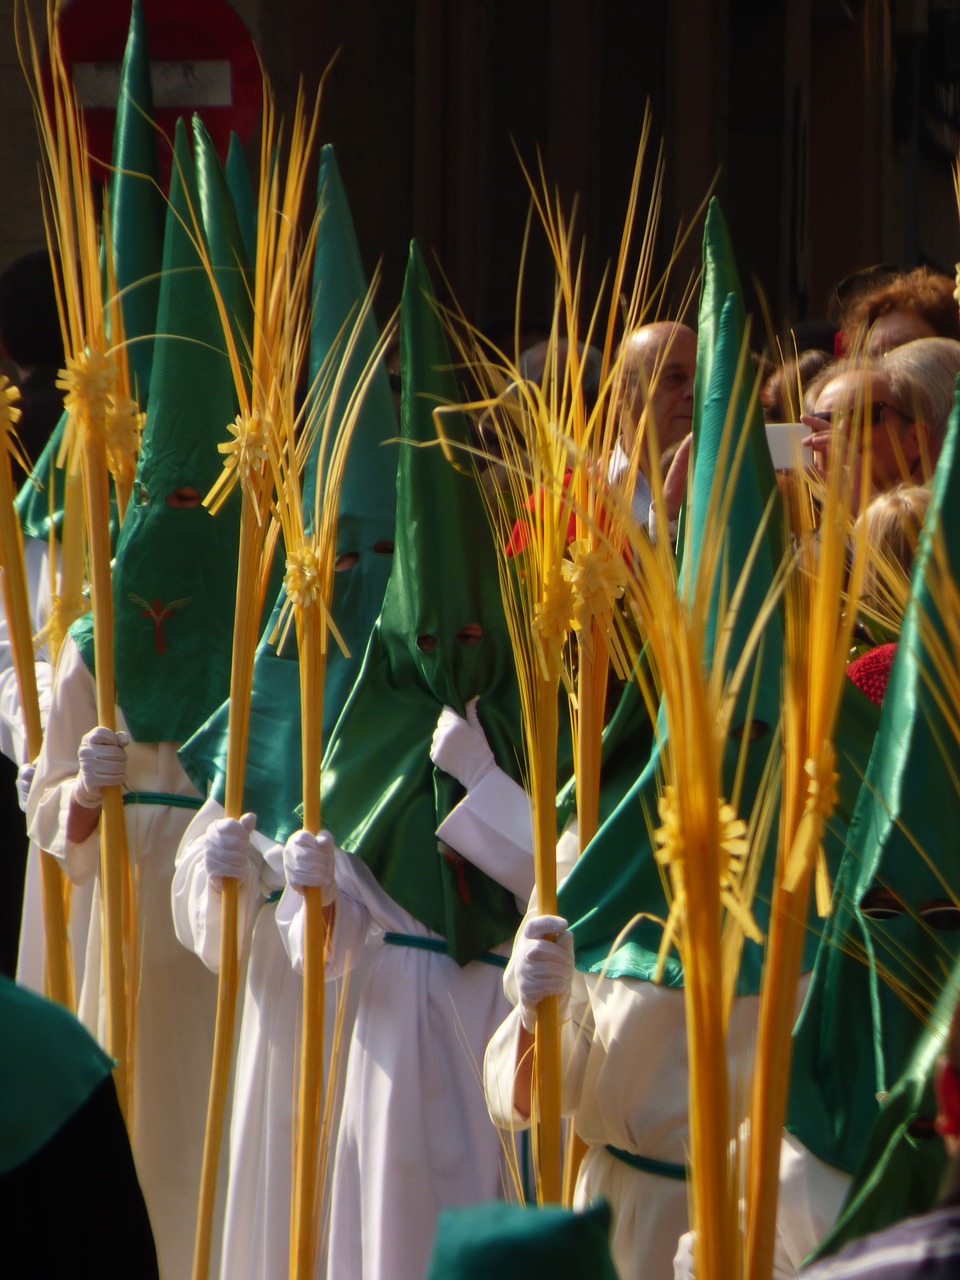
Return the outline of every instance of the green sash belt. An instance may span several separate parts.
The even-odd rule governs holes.
[[[201,797],[192,797],[184,795],[158,792],[140,791],[132,791],[123,794],[123,802],[124,806],[137,804],[142,805],[154,805],[195,810],[199,810],[204,802]]]
[[[669,1162],[662,1161],[632,1153],[606,1143],[606,1150],[620,1161],[636,1169],[662,1177],[682,1181],[687,1180],[688,1174],[686,1166]]]
[[[268,905],[277,903],[280,899],[284,891],[283,889],[277,889],[271,893],[264,901],[263,905]]]
[[[430,938],[418,935],[413,935],[391,932],[386,932],[383,937],[383,941],[388,945],[407,947],[445,954],[449,955],[446,942],[441,939]],[[503,956],[487,951],[475,957],[477,961],[488,964],[499,969],[505,969],[507,964],[507,958]]]

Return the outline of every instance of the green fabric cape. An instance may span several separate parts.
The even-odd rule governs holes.
[[[960,934],[951,930],[960,893],[960,857],[955,834],[960,826],[960,799],[956,779],[956,744],[934,698],[944,687],[923,642],[921,619],[945,637],[946,625],[927,579],[934,530],[941,529],[953,579],[960,568],[960,529],[954,516],[960,496],[957,402],[933,482],[932,495],[912,577],[912,591],[884,699],[876,741],[850,827],[848,845],[834,891],[834,909],[795,1034],[788,1128],[813,1152],[828,1163],[851,1173],[857,1168],[878,1110],[877,1094],[886,1094],[905,1070],[924,1031],[924,1019],[911,1009],[892,984],[900,985],[923,1010],[935,1006],[944,978],[960,957]],[[904,905],[883,917],[867,915],[877,889],[895,894]],[[921,911],[944,899],[949,903],[946,932],[935,915],[925,922]]]
[[[340,494],[337,533],[337,558],[357,556],[356,562],[336,574],[330,611],[350,653],[345,657],[331,637],[324,688],[323,732],[326,739],[340,713],[359,671],[364,649],[382,604],[392,558],[395,518],[398,425],[385,367],[381,364],[367,393],[351,442]],[[285,595],[281,593],[259,644],[255,658],[248,753],[244,787],[244,807],[256,812],[258,831],[282,842],[300,825],[296,812],[302,800],[300,693],[296,640],[293,628],[280,654],[271,639]],[[328,355],[341,342],[344,326],[357,312],[367,290],[350,212],[332,146],[322,148],[317,196],[322,210],[315,255],[310,365],[311,385]],[[180,760],[197,787],[224,801],[228,703],[224,703],[180,751]],[[362,368],[377,342],[377,325],[370,314],[344,380],[347,391],[359,380]],[[316,482],[317,450],[308,458],[304,482],[304,510],[312,512]]]
[[[241,311],[247,296],[237,264],[242,258],[226,187],[211,148],[198,147],[198,162],[204,173],[201,200],[183,121],[177,127],[158,316],[148,410],[132,500],[118,540],[113,576],[116,695],[135,741],[183,741],[222,701],[229,689],[240,497],[238,488],[215,518],[201,505],[179,510],[168,505],[166,497],[179,487],[190,487],[205,495],[222,469],[222,459],[217,450],[237,412],[236,393],[213,293],[186,228],[191,226],[190,207],[202,213],[208,244],[236,323],[247,330],[251,319]],[[92,625],[85,617],[71,631],[92,670]]]
[[[364,860],[386,892],[425,926],[446,938],[449,954],[462,964],[511,936],[519,920],[511,893],[459,858],[441,855],[434,830],[463,793],[453,779],[433,767],[428,752],[440,710],[446,703],[463,715],[467,700],[479,694],[479,715],[498,764],[516,779],[521,739],[519,698],[498,582],[494,549],[476,480],[451,466],[437,446],[431,411],[436,404],[457,402],[458,394],[444,335],[420,253],[411,246],[401,305],[402,400],[395,553],[382,611],[369,640],[362,669],[324,756],[322,802],[324,820],[341,846]],[[472,623],[483,627],[478,643],[468,643],[458,634]],[[448,417],[447,424],[455,437],[466,438],[467,424]]]
[[[949,1162],[943,1142],[932,1126],[938,1110],[933,1083],[937,1061],[944,1048],[952,1014],[956,1003],[960,974],[955,966],[950,982],[946,985],[930,1025],[924,1028],[902,1076],[881,1105],[839,1217],[807,1262],[836,1252],[867,1233],[882,1230],[905,1218],[929,1211],[936,1203]]]
[[[0,1035],[5,1049],[0,1054],[0,1174],[8,1174],[42,1149],[112,1071],[111,1060],[78,1021],[60,1006],[39,997],[0,975]]]
[[[236,132],[231,132],[225,169],[225,175],[233,200],[248,261],[252,263],[256,258],[257,230],[257,205],[243,144]]]

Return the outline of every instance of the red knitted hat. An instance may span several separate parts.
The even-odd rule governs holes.
[[[848,665],[846,674],[861,691],[877,705],[882,705],[890,670],[896,650],[896,643],[888,643],[869,649]]]

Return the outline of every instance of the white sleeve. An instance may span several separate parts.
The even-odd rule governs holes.
[[[188,950],[192,950],[212,972],[219,972],[222,911],[222,894],[211,886],[207,875],[203,836],[210,825],[224,816],[224,810],[216,800],[208,799],[194,817],[185,831],[176,855],[171,897],[174,926],[178,939]],[[239,883],[238,897],[241,950],[245,948],[261,898],[259,879],[255,865],[250,862],[247,873]],[[276,844],[255,831],[250,838],[254,846],[263,855],[276,848]]]
[[[524,904],[528,901],[534,881],[533,840],[531,801],[526,792],[499,768],[493,768],[458,804],[437,828],[437,836],[470,863],[512,892]]]
[[[28,803],[27,815],[29,836],[38,846],[58,859],[73,882],[79,885],[91,877],[99,867],[99,827],[80,845],[67,841],[66,830],[69,806],[78,769],[78,751],[83,735],[98,724],[95,683],[73,640],[68,635],[63,644],[54,680],[50,717]]]

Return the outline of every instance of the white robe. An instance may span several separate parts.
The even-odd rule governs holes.
[[[272,1280],[286,1273],[289,1255],[297,1049],[301,1037],[302,979],[292,968],[275,921],[276,901],[269,901],[284,884],[281,847],[254,832],[253,843],[264,859],[240,881],[239,900],[245,966],[240,998],[241,1012],[229,1137],[229,1164],[221,1266],[222,1280]],[[208,800],[186,830],[178,853],[173,888],[173,914],[178,937],[213,971],[218,971],[222,896],[208,884],[201,836],[224,812],[216,801]],[[324,1078],[331,1093],[333,1133],[341,1081],[328,1078],[338,995],[343,995],[342,1021],[349,1024],[351,1004],[349,989],[341,993],[331,981],[325,992]],[[324,1275],[324,1236],[321,1213],[321,1260],[317,1276]]]
[[[852,1181],[851,1175],[829,1165],[814,1155],[792,1135],[784,1133],[781,1146],[779,1198],[777,1216],[777,1233],[773,1274],[775,1278],[795,1276],[808,1256],[816,1247],[836,1221]]]
[[[190,1275],[216,1012],[217,980],[176,941],[169,903],[175,853],[194,808],[136,803],[125,808],[130,856],[136,869],[138,965],[133,1150],[156,1241],[163,1280],[182,1280]],[[68,637],[62,649],[55,679],[50,719],[28,807],[31,837],[61,861],[70,879],[79,885],[99,877],[99,829],[79,845],[67,841],[65,831],[81,738],[97,724],[95,684],[73,641]],[[125,790],[172,794],[194,802],[200,798],[177,760],[177,743],[129,743]],[[88,937],[86,967],[78,1012],[89,1029],[103,1042],[105,1018],[101,977],[99,895],[95,894]]]
[[[577,1131],[588,1147],[576,1183],[574,1206],[583,1206],[602,1196],[609,1199],[613,1214],[612,1254],[622,1277],[644,1276],[644,1280],[670,1280],[679,1238],[689,1228],[687,1182],[636,1168],[609,1152],[606,1145],[672,1166],[684,1166],[689,1155],[687,1043],[683,991],[628,979],[609,979],[576,971],[563,1027],[563,1113],[575,1117]],[[521,1128],[526,1122],[514,1108],[513,1086],[521,1021],[516,1008],[490,1041],[484,1064],[484,1087],[491,1115],[505,1129]],[[731,1133],[747,1098],[754,1048],[759,997],[741,997],[734,1002],[728,1041],[727,1063],[731,1102]],[[505,976],[505,990],[513,1003],[518,999],[513,961]]]
[[[358,994],[358,1008],[349,1043],[343,1106],[333,1170],[328,1275],[337,1280],[422,1280],[431,1250],[437,1214],[442,1207],[468,1204],[503,1196],[502,1140],[487,1114],[479,1076],[486,1042],[507,1013],[499,968],[477,960],[461,968],[445,954],[384,941],[387,933],[431,939],[436,937],[386,894],[360,859],[338,852],[336,921],[333,934],[331,964],[337,971],[368,946],[367,965]],[[277,920],[294,968],[302,968],[303,897],[288,886],[278,906]]]

